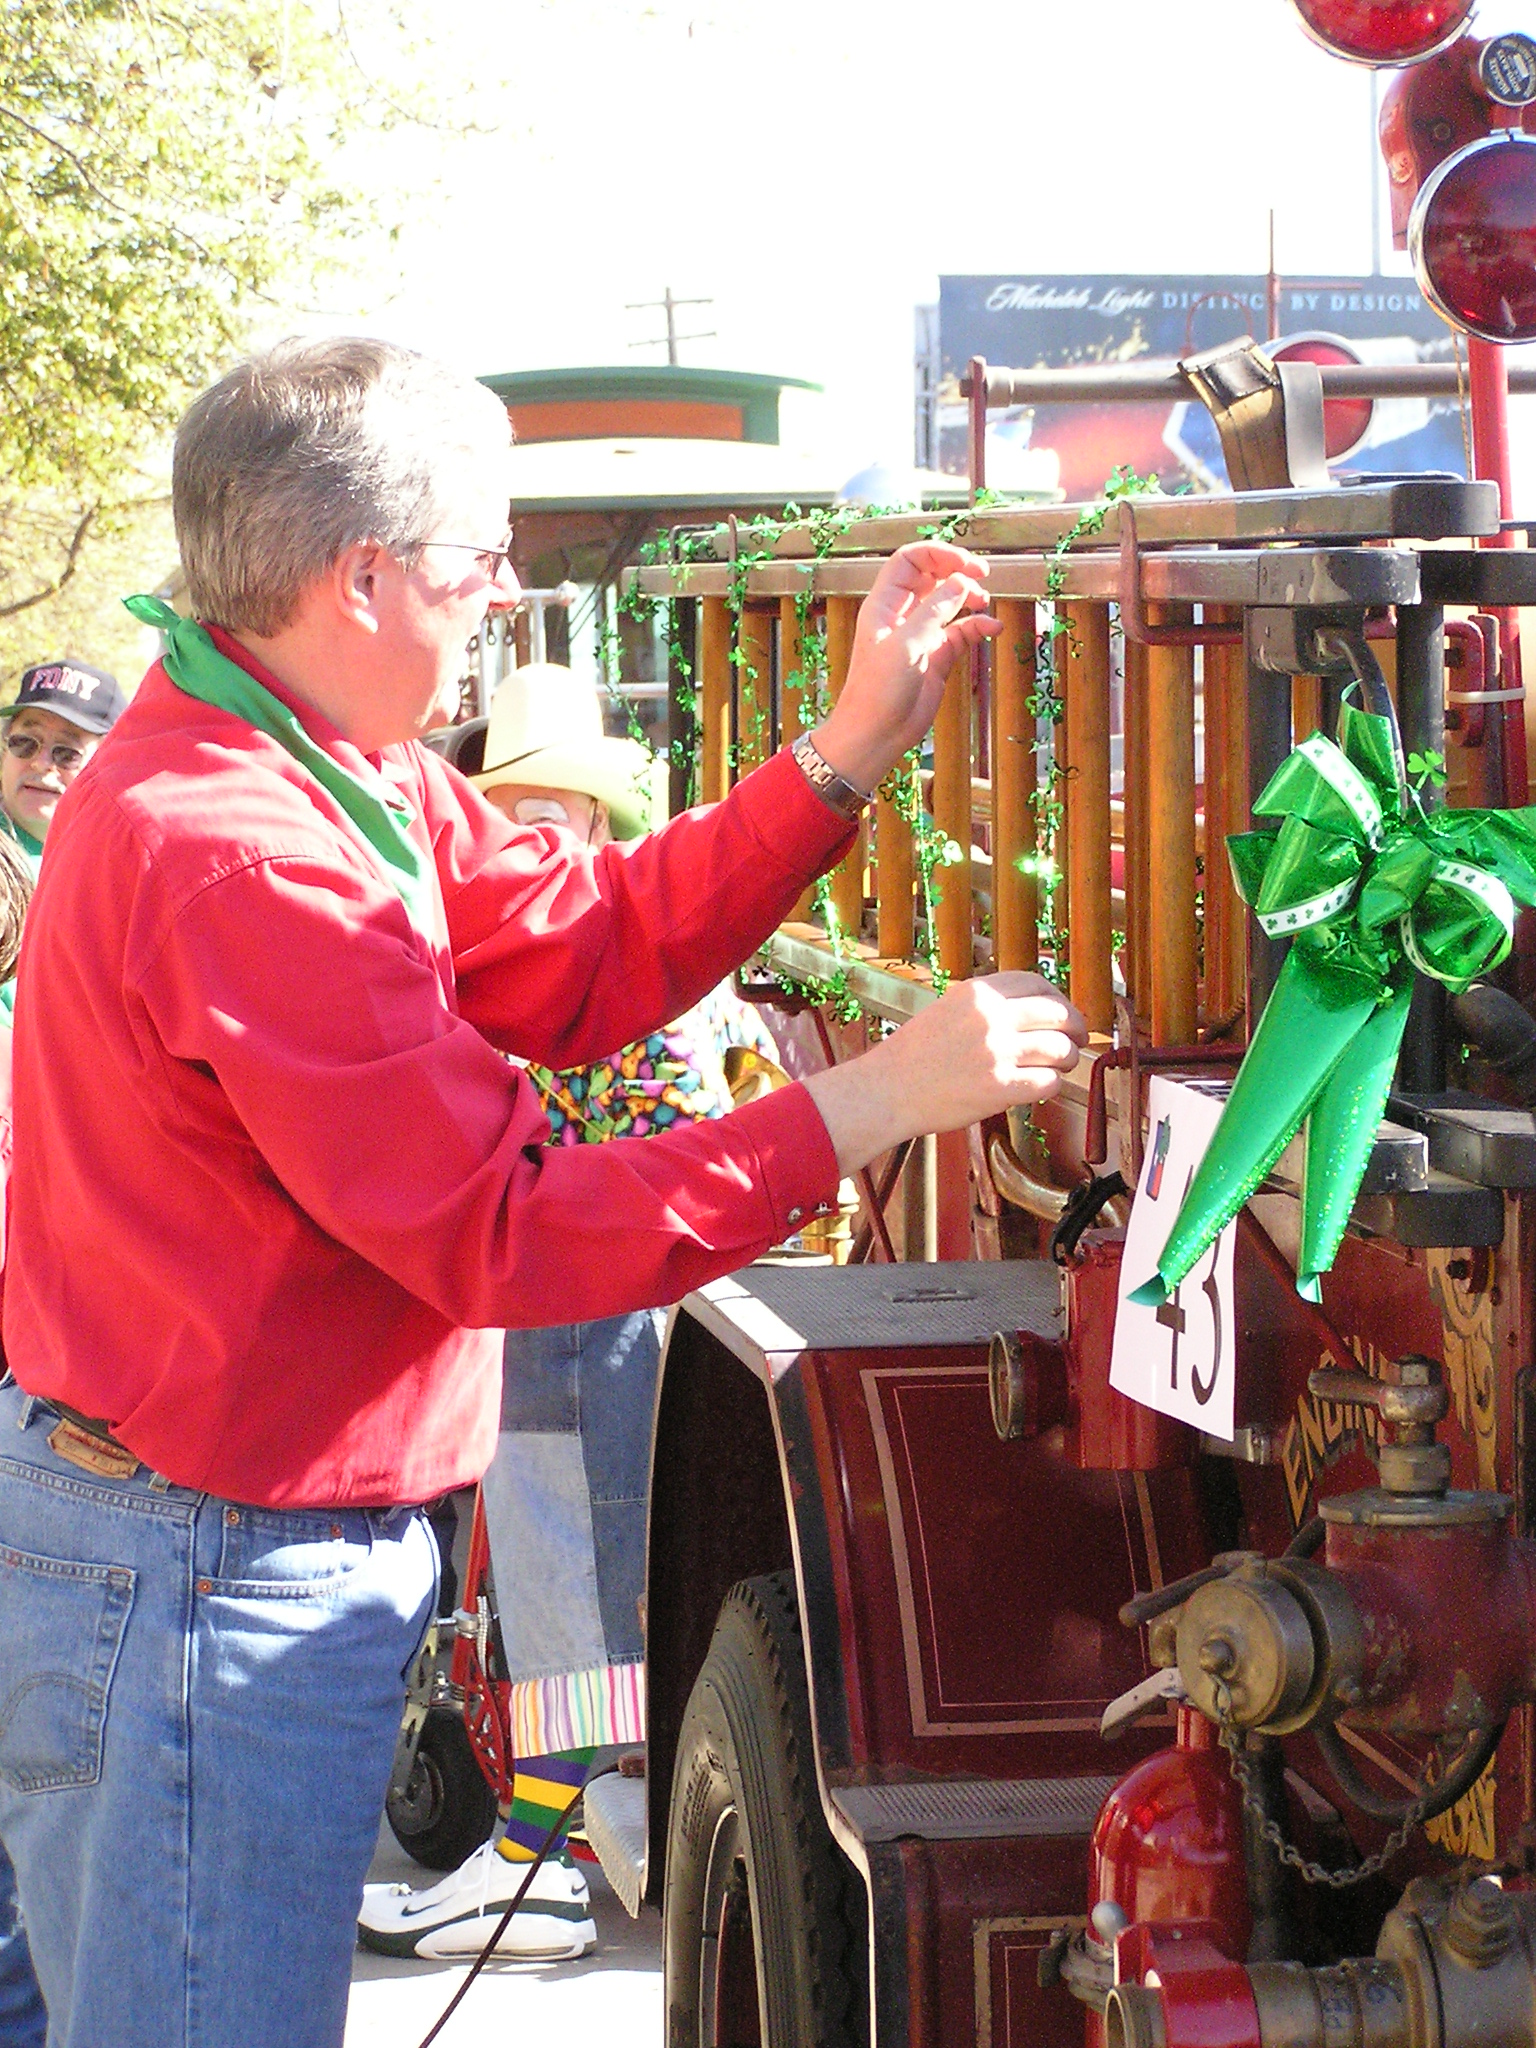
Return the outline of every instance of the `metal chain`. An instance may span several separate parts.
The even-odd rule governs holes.
[[[1242,1749],[1243,1734],[1231,1721],[1231,1693],[1225,1681],[1218,1676],[1213,1686],[1220,1743],[1228,1751],[1231,1774],[1241,1790],[1243,1811],[1255,1821],[1261,1838],[1274,1850],[1283,1864],[1296,1871],[1305,1883],[1343,1891],[1381,1873],[1425,1819],[1429,1800],[1427,1792],[1416,1801],[1379,1849],[1357,1865],[1333,1871],[1305,1858],[1297,1848],[1285,1839],[1277,1822],[1267,1814],[1253,1782],[1252,1768]]]

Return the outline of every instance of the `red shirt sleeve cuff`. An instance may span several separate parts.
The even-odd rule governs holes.
[[[826,1126],[807,1089],[796,1083],[731,1112],[730,1122],[740,1136],[747,1138],[757,1161],[758,1182],[771,1216],[771,1244],[783,1241],[816,1215],[827,1212],[836,1206],[840,1177],[835,1154]]]
[[[772,756],[765,764],[741,780],[734,794],[744,817],[767,853],[780,863],[803,871],[810,880],[840,859],[854,838],[855,825],[818,796],[787,748]]]

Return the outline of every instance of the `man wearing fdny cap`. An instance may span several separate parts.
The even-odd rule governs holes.
[[[125,694],[110,674],[70,658],[33,666],[24,672],[16,700],[0,709],[0,719],[6,720],[5,747],[0,763],[0,825],[24,850],[35,875],[48,828],[60,797],[128,704]]]
[[[45,838],[59,800],[128,703],[124,693],[111,674],[69,658],[33,666],[24,672],[16,700],[0,709],[0,720],[5,721],[4,751],[0,755],[0,829],[20,847],[35,881]],[[0,1023],[8,1022],[13,1008],[16,983],[13,977],[0,986]]]

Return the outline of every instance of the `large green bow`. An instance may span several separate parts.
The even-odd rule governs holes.
[[[1307,1125],[1297,1290],[1314,1301],[1343,1236],[1388,1096],[1406,1023],[1415,968],[1459,992],[1506,957],[1512,944],[1516,902],[1536,905],[1536,809],[1425,811],[1403,787],[1393,722],[1345,704],[1335,743],[1317,733],[1295,748],[1271,780],[1253,810],[1282,823],[1227,840],[1236,887],[1268,936],[1290,939],[1288,954],[1154,1274],[1130,1298],[1154,1305],[1168,1296],[1269,1174],[1293,1135]]]

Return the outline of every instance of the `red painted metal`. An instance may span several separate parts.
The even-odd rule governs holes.
[[[465,1727],[481,1771],[501,1804],[511,1800],[514,1762],[509,1742],[509,1684],[495,1679],[489,1671],[476,1634],[456,1632],[450,1664],[450,1682],[463,1694]],[[462,1594],[462,1611],[476,1616],[490,1569],[489,1539],[482,1498],[477,1488]]]
[[[1218,1949],[1209,1929],[1196,1925],[1136,1925],[1125,1931],[1116,1942],[1116,1981],[1143,1983],[1154,1977],[1161,1988],[1167,2048],[1261,2048],[1257,2009],[1245,1969]]]
[[[1446,730],[1458,735],[1460,745],[1467,750],[1483,747],[1489,705],[1476,703],[1461,704],[1454,701],[1459,695],[1479,693],[1492,686],[1487,677],[1497,673],[1498,645],[1497,622],[1487,615],[1476,615],[1472,618],[1444,621],[1449,688]],[[1484,793],[1478,800],[1489,807],[1500,801],[1497,796]],[[1491,650],[1483,629],[1485,625],[1492,629]],[[1502,771],[1502,752],[1498,764]]]
[[[716,1938],[712,2041],[720,2048],[754,2048],[761,2041],[756,1959],[750,1902],[746,1886],[728,1882],[722,1896]]]
[[[1024,1778],[1114,1773],[1122,1758],[1102,1746],[1097,1727],[1105,1706],[1148,1674],[1140,1637],[1119,1624],[1118,1609],[1137,1589],[1164,1583],[1206,1563],[1212,1546],[1189,1470],[1079,1471],[1061,1427],[1024,1441],[1000,1442],[993,1427],[985,1353],[961,1348],[811,1353],[801,1364],[838,1610],[855,1782],[925,1776]],[[1057,1910],[1079,1911],[1082,1842],[1078,1842],[1078,1876]],[[1134,1753],[1159,1742],[1156,1730],[1128,1735]]]
[[[1501,518],[1511,518],[1513,501],[1508,426],[1508,361],[1499,345],[1472,335],[1467,343],[1474,468],[1476,475],[1498,483]],[[1528,798],[1525,705],[1519,701],[1487,707],[1494,715],[1504,779],[1504,802],[1512,806],[1524,805]],[[1493,614],[1498,620],[1500,658],[1498,687],[1517,688],[1522,682],[1519,613],[1506,607]],[[1492,546],[1513,546],[1514,534],[1504,531],[1484,544]]]
[[[1212,1724],[1192,1709],[1179,1708],[1175,1744],[1144,1760],[1122,1779],[1101,1810],[1090,1849],[1088,1907],[1108,1901],[1122,1907],[1131,1923],[1205,1923],[1222,1954],[1240,1962],[1246,1955],[1253,1922],[1246,1876],[1241,1798]]]
[[[1363,1699],[1351,1712],[1351,1725],[1406,1737],[1459,1733],[1499,1725],[1516,1705],[1531,1699],[1536,1671],[1536,1546],[1513,1537],[1507,1520],[1468,1526],[1378,1527],[1329,1521],[1324,1562],[1337,1575],[1361,1620],[1364,1646]]]
[[[1114,1390],[1108,1382],[1124,1235],[1123,1231],[1085,1233],[1076,1258],[1065,1267],[1068,1387],[1074,1421],[1068,1433],[1068,1450],[1083,1471],[1145,1473],[1191,1465],[1199,1447],[1196,1433],[1185,1424],[1162,1415]]]
[[[1151,1048],[1135,1040],[1103,1050],[1094,1057],[1089,1080],[1083,1156],[1086,1165],[1101,1165],[1108,1159],[1106,1077],[1109,1071],[1130,1071],[1133,1091],[1139,1098],[1139,1076],[1143,1073],[1181,1070],[1195,1066],[1237,1066],[1242,1056],[1242,1046],[1218,1042]]]
[[[1465,36],[1443,52],[1398,74],[1383,91],[1378,133],[1388,173],[1394,247],[1406,249],[1410,214],[1420,187],[1443,162],[1496,127],[1519,126],[1536,133],[1536,108],[1508,110],[1491,106],[1478,78],[1478,58],[1485,44]]]

